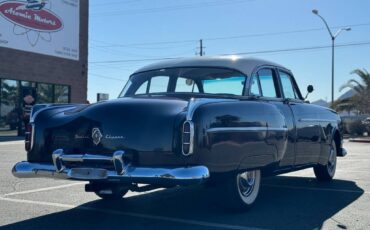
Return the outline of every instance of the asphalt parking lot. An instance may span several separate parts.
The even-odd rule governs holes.
[[[17,179],[12,176],[11,169],[15,162],[26,159],[22,141],[0,142],[0,229],[7,229],[110,229],[258,229],[370,229],[370,143],[352,143],[346,142],[345,146],[349,153],[347,157],[338,159],[338,166],[335,181],[325,184],[316,182],[314,175],[311,169],[270,178],[264,178],[261,192],[258,201],[253,209],[245,213],[229,213],[219,205],[223,198],[211,188],[197,187],[178,188],[141,193],[129,192],[122,201],[109,202],[101,200],[93,194],[84,192],[84,183],[43,179]]]

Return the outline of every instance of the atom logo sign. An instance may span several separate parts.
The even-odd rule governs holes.
[[[35,46],[38,42],[40,38],[45,41],[50,42],[52,38],[51,37],[51,33],[59,31],[63,28],[63,22],[56,14],[51,11],[51,3],[44,0],[29,0],[25,1],[6,1],[0,3],[0,15],[14,25],[13,28],[13,33],[16,35],[25,35],[27,38],[31,46]]]

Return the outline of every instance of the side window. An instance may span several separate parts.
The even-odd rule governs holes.
[[[147,93],[147,89],[148,81],[144,81],[146,82],[142,83],[140,87],[136,90],[135,95],[141,94],[145,94]]]
[[[250,90],[251,94],[257,96],[261,96],[260,90],[258,77],[257,76],[253,76],[251,82],[251,86]]]
[[[197,84],[191,79],[180,77],[177,80],[176,85],[175,92],[199,92],[199,90]]]
[[[290,75],[284,72],[279,70],[280,80],[281,80],[282,88],[285,98],[293,99],[297,99],[298,98],[292,83]]]
[[[270,69],[262,69],[258,71],[258,75],[261,87],[262,95],[265,97],[277,98],[277,92],[275,87],[274,76],[273,71]]]
[[[204,93],[222,94],[226,94],[243,95],[244,85],[245,81],[245,77],[243,76],[229,76],[231,77],[224,78],[220,78],[208,79],[202,80]]]
[[[150,85],[149,93],[154,93],[167,92],[168,85],[169,81],[169,77],[167,76],[156,76],[151,78]]]

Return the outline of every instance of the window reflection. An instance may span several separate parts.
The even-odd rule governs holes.
[[[39,83],[37,87],[37,103],[52,103],[53,101],[53,85],[49,84]]]
[[[18,81],[14,80],[1,80],[1,95],[0,102],[1,100],[0,113],[0,135],[17,135],[19,120],[20,122],[20,113],[18,104],[19,98],[19,88]]]
[[[54,93],[55,103],[68,103],[69,101],[69,87],[67,86],[59,85],[55,85],[55,91]]]

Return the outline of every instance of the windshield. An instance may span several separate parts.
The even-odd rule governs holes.
[[[140,73],[133,75],[128,82],[119,97],[123,97],[139,95],[163,94],[174,93],[211,94],[225,94],[237,96],[243,95],[246,78],[244,75],[237,71],[223,68],[201,68],[174,68],[157,70]]]

